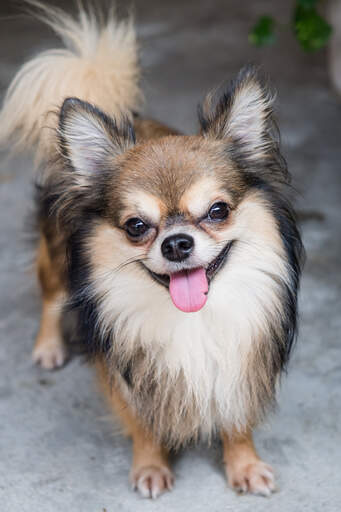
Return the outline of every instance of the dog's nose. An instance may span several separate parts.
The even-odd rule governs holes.
[[[164,257],[171,261],[179,262],[189,257],[194,247],[194,240],[192,236],[185,234],[177,234],[168,237],[164,240],[161,246],[161,251]]]

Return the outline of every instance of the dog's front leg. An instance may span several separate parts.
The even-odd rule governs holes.
[[[264,496],[268,496],[275,491],[274,474],[272,468],[261,460],[255,449],[252,437],[252,432],[249,431],[243,434],[235,433],[232,434],[222,433],[224,460],[228,482],[229,486],[239,493],[250,493]]]
[[[120,420],[124,428],[125,434],[132,438],[133,446],[133,459],[130,477],[133,488],[138,491],[144,498],[156,498],[165,491],[172,489],[174,480],[168,461],[168,451],[148,433],[134,413],[132,409],[123,397],[118,387],[110,381],[105,363],[99,359],[96,364],[97,371],[101,385],[106,395],[110,405]]]
[[[169,466],[167,453],[160,445],[156,443],[139,427],[135,427],[132,435],[133,445],[133,462],[130,476],[133,488],[139,491],[143,497],[147,497],[156,498],[166,490],[171,490],[173,486],[173,476]]]

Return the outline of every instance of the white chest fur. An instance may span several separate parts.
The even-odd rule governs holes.
[[[124,364],[128,361],[132,365],[132,375],[139,390],[138,399],[146,402],[139,407],[148,417],[163,416],[157,420],[157,428],[163,430],[165,420],[169,423],[171,419],[162,408],[162,399],[167,405],[168,410],[185,418],[172,426],[172,430],[178,430],[178,438],[185,427],[187,437],[199,433],[209,434],[216,428],[242,428],[254,420],[263,397],[259,396],[268,387],[268,396],[274,375],[266,375],[272,368],[264,366],[264,357],[259,357],[259,351],[272,351],[270,330],[281,315],[281,284],[272,275],[285,275],[285,264],[280,255],[262,247],[262,259],[254,253],[260,250],[256,245],[245,251],[241,243],[232,250],[227,263],[211,284],[208,300],[204,308],[196,313],[184,313],[176,309],[172,302],[167,289],[152,280],[145,270],[137,266],[133,269],[113,275],[112,280],[101,279],[97,271],[96,279],[98,296],[104,296],[100,303],[101,321],[104,329],[114,324],[113,356]],[[143,352],[145,358],[137,364],[134,376],[135,353],[139,350]],[[134,399],[134,386],[130,397]],[[153,387],[148,386],[152,379]]]

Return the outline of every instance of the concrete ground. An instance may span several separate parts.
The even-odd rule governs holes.
[[[146,112],[188,133],[196,128],[195,106],[207,89],[234,75],[244,63],[261,62],[278,90],[278,115],[284,150],[299,193],[297,204],[304,220],[302,227],[308,257],[303,279],[301,297],[301,330],[288,375],[283,379],[278,411],[255,436],[261,455],[276,468],[280,491],[268,499],[236,495],[227,488],[223,474],[219,444],[187,449],[174,458],[175,490],[154,502],[144,500],[130,490],[128,477],[132,447],[110,420],[105,406],[97,391],[91,370],[79,360],[75,360],[58,372],[49,373],[33,366],[30,355],[39,317],[39,295],[34,276],[30,269],[31,254],[27,247],[24,225],[30,216],[32,161],[26,156],[7,162],[2,155],[0,166],[0,290],[0,509],[4,512],[46,512],[187,511],[277,511],[337,512],[341,510],[341,346],[340,341],[341,319],[341,217],[340,213],[341,191],[341,99],[332,92],[328,81],[326,52],[306,56],[297,46],[291,34],[284,31],[276,47],[260,50],[250,47],[247,40],[248,29],[259,15],[271,11],[284,22],[290,17],[288,2],[259,0],[240,2],[229,0],[136,0],[136,19],[142,47],[142,60],[145,70],[144,88],[147,96]],[[20,63],[30,55],[56,42],[51,32],[26,17],[11,17],[15,9],[2,0],[0,7],[0,85],[2,93]]]

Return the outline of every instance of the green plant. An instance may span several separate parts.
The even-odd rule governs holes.
[[[318,13],[318,5],[322,0],[296,0],[293,11],[290,25],[296,38],[303,49],[308,52],[316,51],[326,45],[332,33],[332,29],[328,22]],[[251,30],[249,34],[249,41],[254,45],[259,47],[272,45],[276,41],[278,29],[280,25],[273,17],[266,15],[259,18],[257,22]]]

